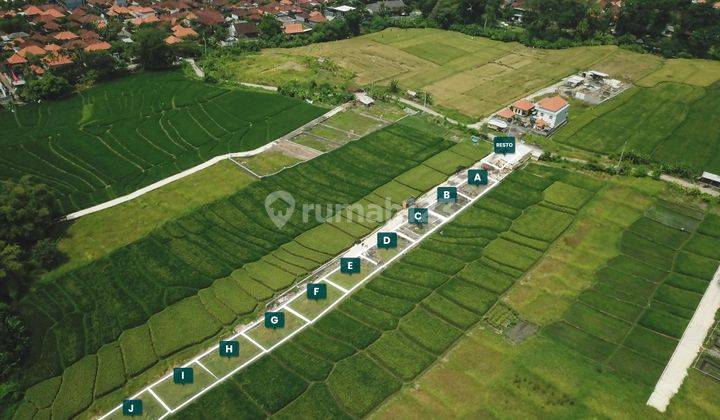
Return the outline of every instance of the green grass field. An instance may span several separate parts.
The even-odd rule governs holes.
[[[28,105],[11,112],[0,112],[0,130],[5,134],[0,144],[0,179],[11,179],[33,174],[40,182],[48,184],[57,194],[63,211],[67,213],[123,195],[221,154],[251,150],[281,136],[323,113],[323,109],[298,100],[278,95],[246,90],[230,90],[184,78],[180,72],[140,74],[97,86],[69,99]]]
[[[534,166],[532,172],[522,171],[511,175],[494,190],[412,251],[361,288],[334,310],[269,355],[241,371],[229,381],[199,399],[178,414],[182,418],[218,415],[231,412],[242,418],[273,415],[282,418],[314,418],[331,413],[334,418],[361,417],[373,412],[386,399],[410,383],[432,365],[486,313],[506,290],[544,255],[524,243],[502,237],[509,233],[551,246],[603,184],[590,178],[561,170],[550,170]],[[548,198],[557,199],[559,192],[564,194],[565,203],[573,203],[575,210],[559,210]],[[533,226],[547,219],[556,221],[539,230]],[[313,357],[318,362],[308,363],[307,357]]]
[[[298,207],[305,203],[353,203],[369,198],[380,199],[383,185],[411,170],[441,151],[459,146],[436,135],[446,131],[418,117],[409,117],[331,152],[265,179],[250,183],[227,196],[167,222],[124,246],[37,284],[21,304],[22,315],[31,332],[32,352],[19,380],[27,387],[51,400],[53,377],[86,360],[92,360],[98,374],[110,372],[110,377],[102,380],[102,391],[80,396],[63,409],[70,413],[78,413],[86,409],[95,396],[102,398],[94,407],[98,411],[111,407],[129,389],[142,384],[168,367],[175,358],[189,353],[238,322],[252,318],[268,300],[372,230],[380,221],[318,223],[312,218],[306,221],[298,210],[282,229],[277,229],[266,215],[264,200],[266,195],[278,189],[293,191]],[[83,390],[87,381],[94,381],[95,375],[87,374],[62,383]],[[464,153],[486,154],[489,148],[467,144]],[[467,159],[456,154],[458,165]]]

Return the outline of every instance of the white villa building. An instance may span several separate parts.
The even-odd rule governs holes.
[[[560,96],[554,96],[541,99],[536,105],[536,117],[535,124],[536,128],[543,129],[552,130],[566,122],[569,106],[568,102]]]

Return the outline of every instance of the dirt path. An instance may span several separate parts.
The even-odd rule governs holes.
[[[203,71],[196,63],[194,59],[190,58],[186,58],[185,61],[189,63],[191,66],[196,75],[201,78],[205,77],[204,69]]]
[[[720,307],[720,266],[711,281],[685,331],[646,404],[664,413],[671,399],[679,390],[691,366],[701,349],[706,336],[714,323],[716,313]]]

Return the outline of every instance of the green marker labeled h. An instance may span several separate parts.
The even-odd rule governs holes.
[[[239,342],[237,341],[225,340],[227,341],[220,341],[219,350],[219,356],[224,357],[239,357]]]

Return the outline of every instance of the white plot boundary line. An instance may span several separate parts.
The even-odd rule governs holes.
[[[253,156],[268,150],[282,140],[291,138],[299,134],[309,127],[317,125],[349,107],[353,103],[349,102],[336,107],[319,117],[314,119],[284,135],[260,147],[253,150],[242,152],[237,152],[216,156],[207,161],[139,189],[131,193],[69,214],[63,217],[63,220],[73,220],[132,200],[157,189],[207,168],[226,159]]]
[[[196,360],[195,363],[212,376],[217,379],[219,378],[209,369],[202,363],[201,364],[200,360]]]
[[[156,393],[150,388],[148,388],[148,392],[167,410],[167,413],[165,414],[172,412],[172,410]]]
[[[697,356],[709,331],[715,323],[715,315],[720,307],[720,267],[718,267],[682,336],[646,404],[664,413],[672,398],[679,390],[693,362]]]
[[[326,278],[323,281],[330,285],[342,292],[344,294],[350,293],[349,292],[349,291],[341,286],[338,285],[330,280]]]
[[[314,318],[290,333],[268,348],[266,348],[247,335],[247,331],[255,327],[263,322],[264,317],[259,318],[232,336],[223,340],[233,340],[241,336],[262,350],[262,351],[196,393],[172,410],[168,406],[168,411],[158,419],[162,419],[186,406],[232,376],[239,371],[259,358],[270,352],[314,323],[340,303],[355,290],[371,279],[380,272],[412,250],[421,242],[464,211],[478,200],[496,187],[511,172],[509,171],[499,176],[490,178],[487,186],[477,196],[472,198],[449,216],[439,218],[439,223],[431,227],[416,240],[408,239],[411,243],[385,262],[378,265],[361,280],[348,289],[342,288],[330,281],[328,277],[337,272],[338,267],[318,279],[344,291],[344,295],[332,302]],[[410,226],[407,222],[408,211],[401,211],[382,226],[368,235],[361,242],[326,264],[325,267],[343,256],[349,256],[357,254],[357,249],[368,250],[368,245],[376,245],[376,231],[390,231],[404,237],[399,231],[404,226]],[[172,371],[141,390],[130,398],[135,399],[147,391],[154,393],[151,388],[172,377]],[[181,367],[186,367],[195,363],[212,352],[217,351],[217,347],[212,347]],[[286,310],[295,312],[287,306],[305,292],[300,292],[277,308],[276,311]],[[122,403],[98,419],[103,420],[122,408]],[[425,195],[430,201],[427,208],[436,203],[432,190]],[[493,155],[488,155],[470,169],[483,163]],[[458,177],[462,178],[463,171],[450,177],[450,179]],[[463,180],[459,185],[465,184],[468,180]],[[401,220],[405,222],[399,224]]]

